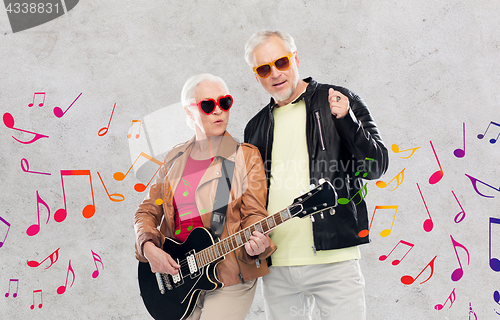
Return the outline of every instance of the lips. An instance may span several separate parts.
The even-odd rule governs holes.
[[[223,120],[221,119],[217,119],[219,120],[214,121],[214,124],[219,124],[223,123]]]
[[[286,79],[285,81],[274,84],[273,83],[273,87],[278,87],[283,85],[284,83],[285,85]]]

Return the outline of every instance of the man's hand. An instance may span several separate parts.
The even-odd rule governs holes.
[[[171,275],[177,274],[180,267],[173,259],[172,257],[161,249],[155,246],[153,242],[147,241],[143,247],[144,255],[149,262],[151,269],[152,273],[167,273]]]
[[[250,239],[245,245],[245,249],[247,253],[251,256],[256,256],[265,251],[265,249],[269,246],[269,242],[267,236],[258,231],[254,231],[253,234]]]
[[[342,118],[347,115],[347,114],[349,110],[349,101],[347,97],[338,91],[333,90],[335,89],[330,88],[329,91],[329,95],[328,100],[329,102],[332,115],[336,117],[338,119]]]

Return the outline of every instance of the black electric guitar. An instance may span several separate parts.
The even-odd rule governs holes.
[[[302,218],[320,212],[323,217],[323,210],[328,214],[335,214],[334,208],[337,204],[337,195],[330,182],[323,182],[322,184],[299,197],[295,199],[292,205],[242,230],[215,243],[209,231],[204,228],[195,228],[182,244],[166,237],[163,248],[181,267],[176,275],[152,273],[149,263],[139,262],[138,271],[138,277],[141,296],[148,311],[154,319],[171,320],[183,320],[189,317],[194,309],[200,293],[204,291],[212,291],[225,285],[218,280],[216,273],[216,265],[224,259],[226,255],[247,243],[253,232],[258,231],[265,233],[294,217]]]

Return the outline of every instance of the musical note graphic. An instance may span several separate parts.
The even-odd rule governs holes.
[[[138,139],[140,137],[141,127],[141,122],[142,124],[141,120],[132,120],[132,124],[130,129],[130,133],[127,136],[127,138],[131,138],[132,134],[132,130],[134,123],[139,123],[139,132],[140,133],[136,134],[135,138]]]
[[[92,278],[96,279],[99,275],[99,271],[97,266],[97,262],[99,262],[104,270],[104,265],[100,256],[91,250],[94,261],[96,268],[96,269],[92,274]]]
[[[413,278],[412,276],[408,275],[406,275],[401,278],[401,282],[406,285],[411,285],[425,270],[426,268],[430,266],[431,270],[431,274],[430,275],[427,279],[420,283],[421,284],[422,284],[428,281],[432,276],[434,272],[434,263],[437,256],[435,256],[426,266],[417,276],[418,277]]]
[[[500,124],[496,123],[492,121],[488,124],[487,128],[483,134],[478,134],[477,137],[479,139],[483,139],[489,129],[490,125],[494,125],[500,127]],[[488,141],[492,144],[493,144],[497,142],[499,137],[500,137],[500,132],[496,139],[493,139],[493,138]]]
[[[456,298],[455,295],[455,288],[454,288],[450,295],[442,306],[442,304],[437,304],[435,307],[436,310],[442,310],[447,301],[450,301],[450,305],[448,309],[450,309],[452,306]]]
[[[45,97],[46,93],[44,92],[35,92],[33,96],[33,102],[29,104],[28,103],[28,107],[33,107],[35,102],[35,99],[36,95],[40,95],[41,94],[43,95],[43,99],[42,103],[41,103],[37,106],[41,107],[43,106],[45,101]]]
[[[5,295],[5,297],[9,297],[10,292],[11,288],[11,283],[14,282],[15,282],[17,286],[16,287],[16,292],[11,295],[13,296],[11,297],[16,298],[18,294],[19,284],[19,279],[10,279],[9,282],[9,287],[8,291]]]
[[[465,156],[465,121],[463,124],[463,149],[458,148],[454,150],[454,154],[457,158],[461,158]]]
[[[109,199],[114,202],[120,202],[124,200],[125,199],[124,195],[116,193],[110,195],[103,181],[101,176],[100,175],[98,171],[97,173],[107,194]],[[117,197],[117,199],[113,198],[111,197]]]
[[[46,173],[31,171],[29,169],[29,164],[27,160],[28,159],[23,158],[21,161],[21,167],[23,171],[27,173],[31,173],[47,175],[51,175],[50,173]]]
[[[363,174],[363,178],[365,178],[368,174],[369,171],[370,173],[372,161],[374,161],[374,159],[366,157],[365,160],[365,161],[367,160],[369,161],[368,172],[366,172]],[[363,167],[358,171],[355,174],[355,176],[357,176],[361,173],[360,172],[364,170],[365,164],[366,163],[363,163]]]
[[[57,293],[60,294],[64,294],[67,288],[67,286],[69,274],[70,270],[72,272],[73,280],[70,286],[71,288],[75,280],[75,274],[71,266],[71,260],[69,260],[69,264],[67,272],[66,280],[65,285],[61,286],[57,289]]]
[[[34,268],[39,266],[43,263],[48,259],[50,259],[50,264],[49,266],[44,269],[46,269],[50,268],[55,262],[57,262],[59,256],[58,252],[60,248],[57,248],[56,250],[41,262],[40,263],[36,261],[28,261],[27,264],[30,267]]]
[[[366,237],[369,233],[370,232],[372,223],[375,216],[376,211],[379,209],[395,209],[395,211],[392,223],[390,229],[386,229],[382,231],[381,231],[380,235],[383,237],[387,237],[391,233],[395,220],[398,208],[398,206],[396,205],[391,205],[387,206],[376,206],[371,220],[370,225],[368,230],[361,230],[358,235],[360,237]]]
[[[404,179],[404,172],[405,168],[388,183],[384,182],[385,181],[380,180],[376,182],[377,187],[382,188],[388,187],[386,186],[390,184],[390,183],[396,179],[397,180],[397,184],[395,188],[390,191],[392,191],[396,190],[403,181]]]
[[[429,211],[424,198],[421,191],[419,186],[417,182],[417,186],[424,204],[429,217],[429,218],[424,221],[423,225],[423,229],[427,232],[428,232],[432,231],[433,227],[433,221],[432,219]]]
[[[82,215],[87,219],[92,217],[95,213],[95,203],[92,184],[91,175],[90,170],[61,170],[61,180],[63,195],[64,203],[64,207],[56,211],[54,215],[54,220],[57,222],[61,222],[65,220],[67,216],[67,210],[63,176],[70,176],[81,175],[88,176],[90,181],[90,187],[92,199],[92,205],[87,205],[82,211]]]
[[[412,151],[410,155],[406,157],[399,157],[403,159],[407,159],[409,158],[414,154],[416,150],[420,148],[421,147],[412,148],[400,151],[398,146],[395,144],[393,144],[391,148],[394,153],[400,153],[408,151]]]
[[[189,182],[182,178],[182,181],[184,185],[184,187],[186,191],[183,192],[183,196],[185,197],[189,195],[188,187],[192,192],[192,188]]]
[[[54,115],[59,118],[61,118],[71,107],[82,94],[81,92],[78,96],[64,112],[62,110],[60,107],[55,107],[53,110]]]
[[[463,275],[463,269],[456,247],[458,246],[464,249],[467,254],[468,259],[467,264],[468,266],[470,262],[470,257],[467,248],[463,245],[454,240],[454,238],[450,235],[459,264],[460,267],[453,271],[451,278],[453,281],[457,281],[461,279]]]
[[[142,151],[125,174],[121,173],[123,172],[116,172],[113,176],[114,180],[121,181],[125,179],[125,178],[131,170],[137,161],[141,156],[159,165],[160,166],[151,179],[148,183],[149,184],[145,185],[141,183],[137,183],[134,187],[134,189],[138,192],[143,192],[149,185],[161,167],[163,163],[160,161],[148,155],[143,152]]]
[[[343,205],[347,204],[352,201],[357,194],[361,195],[360,196],[360,199],[358,203],[354,204],[357,205],[366,197],[367,193],[367,184],[364,184],[362,188],[357,192],[355,193],[351,199],[344,198],[340,198],[338,199],[338,203]]]
[[[430,141],[431,146],[435,156],[440,169],[434,173],[433,173],[429,179],[429,183],[431,184],[435,184],[441,180],[444,174],[444,172],[441,166],[435,150],[433,146],[432,141]]]
[[[42,290],[33,290],[33,304],[29,307],[33,310],[35,307],[35,293],[40,293],[40,305],[39,303],[38,308],[42,308],[43,306],[43,295],[42,297],[43,293]]]
[[[20,143],[25,144],[30,144],[42,138],[49,138],[48,136],[20,129],[16,128],[14,128],[14,121],[13,116],[9,113],[5,113],[3,116],[3,121],[7,128],[13,129],[19,131],[27,133],[34,134],[35,136],[32,140],[28,141],[21,141],[16,138],[13,136],[11,137]]]
[[[170,183],[167,192],[163,198],[164,199],[156,199],[155,202],[158,205],[162,205],[166,198],[169,196],[169,200],[168,198],[167,203],[171,201],[173,197],[173,193]]]
[[[454,219],[454,220],[456,223],[460,223],[465,217],[465,212],[458,199],[453,191],[452,192],[452,193],[454,196],[459,205],[462,210],[462,211],[457,214]],[[460,219],[459,217],[460,215]]]
[[[490,267],[493,271],[498,272],[500,272],[500,260],[497,258],[492,258],[491,249],[492,237],[491,228],[492,224],[500,224],[500,219],[498,218],[490,217],[489,226],[489,261]]]
[[[498,304],[500,305],[500,295],[499,291],[495,291],[493,297],[494,295],[494,301]],[[499,313],[495,310],[496,313],[499,314],[500,314],[500,313]]]
[[[190,215],[191,225],[187,227],[187,231],[191,231],[193,228],[193,214],[191,211],[183,214],[179,214],[179,229],[175,230],[175,234],[178,235],[181,233],[181,220],[185,220],[181,218],[188,215]]]
[[[471,303],[469,303],[469,320],[477,320],[477,316],[472,308]],[[474,319],[471,318],[471,315],[474,315]]]
[[[46,203],[39,195],[38,190],[36,191],[37,201],[37,211],[38,223],[36,224],[31,225],[27,230],[28,237],[29,236],[33,236],[37,234],[40,230],[40,225],[41,227],[40,220],[40,204],[44,205],[48,212],[48,215],[46,224],[48,224],[50,217],[50,209],[48,205]]]
[[[98,131],[98,136],[104,136],[108,131],[113,114],[115,109],[116,103],[115,103],[113,108],[112,111],[109,121],[107,126],[102,128]]]
[[[202,209],[198,212],[200,212],[200,214],[204,214],[208,212],[208,210],[210,210],[214,205],[216,201],[215,199],[214,201],[210,206],[208,209]]]
[[[381,255],[379,258],[380,261],[385,261],[396,248],[399,244],[403,244],[409,247],[409,249],[408,250],[400,260],[396,260],[398,259],[392,261],[392,265],[396,266],[397,265],[402,261],[414,246],[414,244],[401,240],[396,245],[393,249],[392,249],[388,255]]]
[[[0,241],[0,249],[4,244],[5,242],[7,237],[10,230],[11,224],[4,219],[0,216],[0,221],[4,223],[7,227],[7,230],[4,238],[3,241]]]
[[[479,182],[491,188],[496,191],[500,192],[500,188],[496,188],[494,187],[467,174],[465,174],[470,180],[476,193],[483,197],[490,198],[494,198],[494,196],[488,196],[483,194],[478,191],[477,186],[477,182]]]

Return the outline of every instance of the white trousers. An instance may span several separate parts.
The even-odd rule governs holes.
[[[361,272],[358,260],[349,260],[335,263],[299,266],[270,267],[270,272],[263,277],[263,290],[266,306],[266,315],[268,320],[296,320],[300,319],[343,320],[365,320],[366,316],[364,291],[365,283],[364,278]]]

